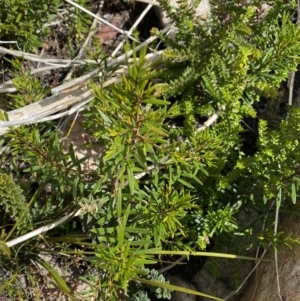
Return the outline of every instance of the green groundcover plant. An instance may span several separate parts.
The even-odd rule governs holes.
[[[66,152],[52,122],[14,128],[1,140],[0,195],[2,270],[1,292],[8,298],[23,298],[26,294],[38,300],[40,284],[36,277],[37,265],[43,266],[60,289],[72,299],[78,298],[59,274],[41,255],[45,252],[45,244],[52,257],[72,258],[75,265],[82,261],[88,264],[88,270],[82,278],[90,287],[80,298],[100,300],[117,300],[123,296],[135,300],[150,300],[149,284],[157,298],[170,298],[170,292],[175,289],[203,296],[207,295],[171,285],[155,269],[155,264],[166,255],[208,256],[246,259],[242,256],[206,252],[207,245],[213,239],[219,251],[229,244],[234,254],[244,254],[248,248],[260,246],[266,247],[271,243],[275,250],[281,244],[289,245],[298,241],[287,234],[274,232],[275,215],[293,205],[296,209],[299,175],[299,156],[300,112],[298,107],[289,107],[283,115],[273,109],[281,95],[279,91],[280,85],[297,66],[300,60],[300,29],[292,21],[294,6],[283,1],[269,1],[270,9],[264,17],[259,16],[260,1],[253,1],[248,5],[240,5],[239,1],[212,1],[211,17],[205,21],[194,19],[194,8],[186,1],[180,1],[178,9],[172,10],[167,1],[161,0],[161,5],[174,20],[177,31],[176,35],[160,36],[167,48],[160,60],[149,64],[146,48],[134,53],[133,60],[127,60],[126,73],[114,84],[107,87],[91,82],[95,98],[87,107],[84,114],[86,131],[94,136],[94,141],[85,147],[103,146],[103,155],[97,159],[97,170],[84,169],[81,163],[88,158],[78,159],[71,144]],[[71,212],[77,216],[46,233],[26,241],[21,247],[12,245],[11,240]],[[246,129],[242,126],[245,118],[258,118],[257,140],[250,155],[243,150]],[[265,120],[257,116],[257,104],[263,99],[269,102],[274,118]],[[16,83],[21,83],[30,74],[16,73]],[[18,94],[14,98],[17,106],[27,101]],[[32,289],[29,293],[21,283],[27,281]],[[28,81],[29,85],[41,86],[38,81]]]

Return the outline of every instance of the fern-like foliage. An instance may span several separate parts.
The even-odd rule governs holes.
[[[170,13],[174,18],[178,31],[178,35],[171,39],[164,39],[166,43],[170,45],[170,49],[165,53],[166,65],[166,77],[169,81],[169,87],[166,91],[167,95],[180,95],[184,98],[191,100],[191,89],[196,97],[195,108],[210,103],[212,110],[225,107],[225,111],[233,111],[253,115],[253,111],[249,107],[262,96],[272,98],[276,97],[278,88],[281,82],[286,79],[290,71],[295,69],[299,61],[295,54],[299,46],[293,42],[299,38],[300,30],[291,21],[291,15],[282,9],[278,1],[274,1],[274,5],[265,18],[257,19],[257,4],[254,0],[248,7],[239,7],[234,4],[217,2],[213,8],[212,19],[205,22],[194,20],[192,25],[185,17],[191,13],[185,0],[175,13]],[[171,11],[165,1],[160,1],[167,11]],[[228,12],[227,20],[224,20],[224,14]],[[177,62],[180,56],[181,61]],[[185,97],[186,92],[189,96]]]
[[[17,224],[17,228],[19,232],[23,232],[31,228],[31,218],[30,214],[26,212],[27,204],[22,190],[14,181],[12,176],[2,173],[0,176],[0,201],[1,215],[3,216],[2,225],[5,226],[5,221],[13,220]]]
[[[196,185],[201,198],[195,202],[200,205],[204,199],[208,213],[205,218],[201,229],[212,234],[216,230],[218,234],[224,231],[228,233],[236,229],[238,223],[232,215],[236,214],[234,209],[237,203],[245,210],[253,204],[262,206],[277,196],[279,187],[284,187],[285,198],[295,196],[295,189],[298,184],[297,176],[298,156],[296,125],[292,125],[299,114],[294,109],[289,113],[288,118],[275,128],[265,121],[260,120],[259,131],[258,153],[253,157],[245,155],[242,150],[243,141],[241,135],[245,130],[241,123],[245,117],[256,117],[255,104],[264,98],[274,103],[278,101],[280,85],[297,66],[300,61],[299,48],[300,29],[293,23],[291,12],[294,4],[278,0],[270,1],[270,9],[264,17],[258,15],[261,1],[251,1],[251,5],[240,5],[238,1],[212,1],[212,13],[210,18],[204,22],[194,18],[193,11],[197,4],[193,7],[181,0],[177,9],[172,9],[166,0],[159,1],[170,17],[172,17],[178,30],[176,35],[162,38],[169,47],[164,56],[164,72],[162,77],[168,84],[164,90],[165,96],[176,102],[182,122],[170,130],[172,137],[181,137],[185,142],[183,149],[190,147],[194,149],[202,145],[196,152],[198,154],[205,150],[205,156],[201,157],[209,176],[198,175],[204,185]],[[197,126],[218,112],[218,119],[213,126],[203,131],[197,131]],[[217,224],[224,218],[229,220],[225,223],[233,227],[226,230],[223,222],[219,231]],[[210,161],[206,161],[210,147],[212,147]]]

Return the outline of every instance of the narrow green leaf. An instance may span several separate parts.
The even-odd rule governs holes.
[[[282,191],[281,187],[279,187],[278,192],[276,199],[276,208],[280,208],[282,197]]]
[[[130,166],[127,166],[127,170],[128,180],[130,190],[130,194],[133,195],[135,191],[135,181],[132,169]]]
[[[31,172],[36,171],[42,169],[42,167],[38,165],[34,166],[32,166],[24,170],[23,172]]]
[[[144,156],[140,150],[140,153],[138,149],[138,153],[134,152],[133,154],[136,161],[140,166],[141,167],[144,169],[147,169],[146,160],[145,156]]]
[[[265,196],[267,195],[263,195],[263,202],[265,206],[266,204],[268,200],[269,199]]]
[[[50,264],[45,261],[39,261],[39,262],[50,274],[59,288],[66,294],[72,297],[70,288],[69,288],[64,280],[59,274]]]
[[[0,241],[0,254],[2,251],[5,255],[6,256],[10,259],[10,249],[4,241]]]
[[[141,246],[150,245],[152,242],[152,240],[140,240],[138,241],[127,241],[125,242],[129,242],[131,246]]]
[[[81,181],[79,184],[79,188],[81,195],[83,193],[84,187],[84,185]]]
[[[194,187],[192,185],[180,178],[177,180],[177,181],[186,186],[192,189],[194,189]]]
[[[110,237],[106,236],[102,236],[101,238],[101,242],[107,242],[113,244],[111,243],[115,243],[117,242],[117,238],[112,236]]]
[[[19,13],[16,19],[16,23],[18,23],[22,17],[22,13]]]
[[[61,236],[55,237],[47,237],[47,241],[63,242],[67,243],[68,242],[76,243],[80,243],[78,244],[85,243],[82,241],[90,239],[89,238],[89,235],[85,234],[75,233],[73,234],[69,234]],[[91,245],[93,245],[92,243]]]
[[[265,63],[266,60],[269,59],[270,55],[271,57],[272,52],[274,52],[274,47],[270,47],[266,53],[265,54],[262,60],[262,63]]]
[[[9,121],[8,115],[7,112],[4,111],[0,109],[0,121]]]
[[[122,220],[122,224],[124,228],[124,232],[126,227],[127,222],[130,212],[130,207],[132,206],[128,205],[126,209],[125,213]]]
[[[144,234],[150,234],[153,232],[149,229],[140,228],[136,227],[132,228],[130,227],[126,227],[126,231],[131,233]]]
[[[145,145],[147,149],[150,159],[149,161],[152,161],[153,164],[156,168],[159,164],[158,159],[157,160],[156,154],[152,145],[148,143],[145,143]]]
[[[201,185],[203,185],[203,184],[200,180],[199,178],[192,174],[189,174],[185,172],[182,174],[182,176],[193,179],[194,181]]]
[[[59,186],[61,192],[64,193],[65,189],[65,185],[64,180],[61,176],[58,180]]]
[[[100,235],[105,235],[113,233],[115,230],[115,228],[113,227],[108,227],[106,228],[95,228],[91,230],[89,230],[93,233]]]
[[[93,188],[93,194],[95,194],[100,191],[101,185],[102,187],[102,179],[101,179],[98,181],[97,182]]]
[[[293,191],[291,192],[292,202],[294,204],[296,204],[296,197],[297,199],[296,194],[296,187],[295,183],[292,183],[291,190]]]
[[[145,99],[141,102],[147,104],[162,105],[169,105],[170,103],[170,102],[163,100],[159,99],[155,99],[154,98],[150,99]]]
[[[160,243],[161,235],[159,227],[154,227],[153,231],[154,233],[154,240],[155,246],[160,246]]]
[[[257,260],[257,258],[253,257],[243,256],[232,254],[221,253],[209,252],[199,252],[179,251],[162,251],[164,250],[158,251],[150,251],[148,250],[147,254],[167,255],[172,255],[191,256],[201,256],[214,257],[225,258],[234,259],[253,260]],[[260,259],[263,261],[271,261],[273,260],[264,259]]]
[[[106,125],[110,126],[112,123],[110,119],[98,108],[97,109],[98,113],[99,113],[103,120]]]
[[[196,295],[215,300],[221,301],[225,301],[226,300],[222,299],[203,293],[190,289],[183,287],[173,285],[168,283],[164,283],[152,280],[145,279],[139,278],[132,278],[136,281],[152,286],[160,287],[166,289],[179,291],[187,294],[191,294]]]
[[[125,213],[123,217],[117,228],[118,244],[118,245],[120,248],[123,247],[125,235],[125,229],[128,218],[130,211],[130,204],[127,208]]]
[[[154,253],[155,252],[161,250],[158,248],[151,248],[149,249],[141,249],[135,250],[135,253],[138,254],[145,254],[143,255],[148,254],[153,255]]]
[[[120,187],[119,186],[117,193],[117,214],[118,218],[120,218],[122,213],[122,191]]]
[[[71,159],[73,163],[76,163],[75,153],[74,152],[73,143],[70,143],[69,146],[69,154]]]
[[[300,182],[300,178],[296,177],[293,177],[293,180],[297,180],[295,181]]]
[[[108,161],[114,158],[119,154],[124,151],[125,146],[123,145],[122,145],[110,150],[106,152],[105,157],[104,155],[104,160],[107,161]]]
[[[148,130],[149,132],[149,130],[159,135],[166,137],[168,137],[168,132],[162,128],[161,128],[156,125],[152,123],[149,123],[145,122],[144,125]],[[158,139],[158,138],[159,137],[155,138]],[[163,141],[165,141],[164,139]]]
[[[266,73],[262,74],[262,77],[271,78],[272,79],[276,79],[274,80],[278,79],[278,76]]]
[[[110,219],[111,221],[112,216],[113,216],[112,212],[109,212],[97,221],[97,224],[102,225],[106,224]]]
[[[72,193],[73,199],[76,199],[77,195],[77,188],[78,182],[78,178],[76,177],[73,181]]]

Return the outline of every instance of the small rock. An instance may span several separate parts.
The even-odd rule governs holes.
[[[192,284],[186,281],[179,276],[177,275],[171,276],[169,275],[165,278],[170,281],[171,284],[182,287],[194,290],[196,290],[195,286]],[[196,301],[196,295],[183,293],[177,291],[173,291],[171,300],[174,301]]]
[[[300,247],[297,245],[292,245],[292,250],[285,246],[281,246],[278,250],[277,256],[278,260],[278,277],[276,271],[274,250],[270,249],[265,257],[266,259],[270,259],[273,261],[267,262],[261,262],[257,269],[252,275],[248,284],[239,300],[242,301],[296,301],[300,300]],[[290,218],[283,221],[279,225],[279,230],[285,233],[284,237],[291,233],[293,238],[299,238],[300,234],[299,219],[292,219]],[[281,299],[278,295],[278,289],[277,276],[279,280]]]
[[[193,283],[195,284],[197,290],[200,292],[217,297],[222,298],[226,297],[232,290],[232,289],[228,287],[225,283],[220,280],[217,279],[213,276],[203,267],[195,276],[193,279]],[[204,301],[213,300],[213,299],[204,298],[200,297],[198,300]]]

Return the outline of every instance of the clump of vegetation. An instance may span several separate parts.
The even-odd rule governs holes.
[[[159,60],[150,63],[146,46],[136,51],[136,43],[130,46],[133,51],[133,58],[127,57],[123,74],[111,84],[89,82],[94,99],[84,107],[85,129],[95,140],[86,147],[103,146],[103,155],[98,158],[96,170],[84,169],[81,163],[88,158],[78,159],[71,144],[66,152],[53,121],[12,128],[1,142],[0,182],[4,183],[0,189],[2,222],[0,248],[6,255],[3,265],[8,281],[2,288],[3,293],[11,299],[28,294],[23,288],[12,290],[12,285],[25,277],[22,271],[26,270],[32,287],[31,296],[37,296],[40,284],[34,276],[36,272],[31,263],[38,263],[48,270],[58,287],[71,298],[75,298],[65,281],[41,255],[45,252],[45,244],[51,256],[71,258],[76,265],[83,261],[88,264],[88,271],[82,278],[90,287],[80,298],[100,300],[118,300],[123,294],[135,300],[150,300],[143,285],[156,286],[153,290],[158,298],[169,298],[172,289],[187,291],[167,283],[162,275],[151,269],[163,254],[200,255],[210,256],[205,247],[212,239],[220,252],[225,245],[241,255],[251,247],[272,245],[276,251],[280,244],[289,245],[297,241],[288,234],[277,233],[273,226],[278,223],[278,213],[288,206],[296,206],[299,177],[299,158],[300,108],[288,108],[283,116],[271,122],[258,117],[256,107],[263,97],[271,104],[278,102],[280,85],[300,63],[300,29],[292,21],[293,4],[288,5],[283,1],[270,1],[270,8],[265,17],[258,16],[259,1],[253,1],[247,6],[213,0],[211,17],[204,22],[194,18],[194,8],[183,0],[174,11],[166,1],[159,2],[174,21],[178,32],[171,37],[157,33],[167,46]],[[17,70],[14,81],[16,88],[26,89],[25,95],[12,94],[13,107],[20,107],[41,99],[48,91],[16,62],[11,61]],[[242,149],[246,138],[243,122],[246,117],[258,118],[257,140],[250,155]],[[53,226],[25,240],[20,249],[12,239],[29,230],[54,221]],[[37,39],[27,39],[38,27],[32,22],[33,30],[25,29],[18,42],[26,49],[34,49]],[[31,14],[18,16],[17,9],[6,13],[13,26],[32,18]],[[112,73],[107,59],[100,51],[103,79],[108,78]],[[60,1],[48,5],[40,3],[38,9],[56,10]],[[8,115],[1,114],[2,124],[7,121]],[[0,23],[0,38],[5,37],[3,30]],[[37,22],[46,22],[43,15]],[[191,292],[199,295],[208,296],[199,292]]]
[[[47,28],[43,25],[49,20],[51,13],[55,13],[59,5],[59,1],[53,0],[55,1],[20,1],[10,0],[8,1],[1,1],[0,31],[0,36],[3,41],[15,41],[25,50],[30,50],[35,49],[40,46],[42,37],[47,34]]]

